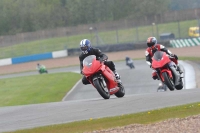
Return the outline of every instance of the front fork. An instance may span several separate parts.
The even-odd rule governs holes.
[[[173,78],[173,76],[169,68],[173,66],[174,65],[172,61],[167,64],[161,69],[159,68],[160,69],[156,69],[156,73],[160,81],[162,81],[164,84],[164,77],[162,75],[163,72],[167,72],[170,78]]]

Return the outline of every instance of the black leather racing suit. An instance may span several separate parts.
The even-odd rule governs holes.
[[[90,55],[95,55],[97,58],[98,60],[99,58],[107,60],[108,57],[104,54],[97,48],[90,48],[90,49],[87,54],[80,53],[82,54],[79,56],[80,66],[80,70],[82,74],[83,64],[83,62],[84,58],[85,58]],[[105,61],[104,64],[109,67],[112,71],[115,71],[116,70],[115,67],[114,63],[111,61]],[[83,76],[82,81],[82,83],[86,85],[86,84],[90,84],[90,82],[85,78],[87,77]]]

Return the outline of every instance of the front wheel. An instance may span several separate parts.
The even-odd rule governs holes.
[[[135,67],[132,63],[132,68],[136,68]]]
[[[177,91],[178,90],[182,90],[183,86],[183,82],[181,77],[180,80],[180,84],[176,86]]]
[[[162,74],[164,78],[164,81],[168,88],[172,91],[175,89],[173,81],[173,79],[172,79],[168,76],[167,72],[163,72]]]
[[[115,96],[119,98],[124,96],[125,94],[125,90],[123,85],[121,84],[123,83],[118,83],[119,91],[115,93]]]
[[[95,78],[95,80],[93,80],[93,83],[95,87],[101,96],[105,99],[109,99],[110,97],[110,93],[105,82],[105,81],[103,77],[99,78]]]

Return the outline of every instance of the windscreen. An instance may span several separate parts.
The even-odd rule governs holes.
[[[161,51],[156,51],[154,54],[153,58],[158,61],[162,59],[163,55],[163,52]]]
[[[92,61],[97,58],[96,57],[95,55],[89,55],[91,56],[87,56],[83,61],[83,66],[91,66],[92,65]]]

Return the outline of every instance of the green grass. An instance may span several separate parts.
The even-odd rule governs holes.
[[[110,117],[97,119],[92,119],[81,121],[64,124],[54,125],[36,128],[31,129],[21,130],[13,132],[9,132],[12,133],[60,133],[80,133],[88,131],[99,130],[105,129],[132,124],[147,124],[154,123],[172,118],[182,118],[193,115],[197,115],[200,114],[200,102],[196,103],[194,103],[180,106],[163,108],[164,109],[151,110],[147,112],[144,112],[132,114],[123,115],[114,117]]]
[[[80,74],[68,72],[69,73],[67,73],[45,74],[22,77],[13,78],[3,79],[0,80],[0,87],[1,85],[0,92],[0,106],[10,106],[19,105],[34,104],[41,103],[54,102],[61,101],[62,99],[66,94],[74,85],[81,77],[81,75]]]
[[[138,31],[135,27],[126,29],[119,29],[117,33],[116,31],[117,30],[109,31],[99,31],[98,35],[99,35],[100,40],[98,41],[99,45],[108,44],[115,44],[120,43],[131,42],[146,41],[146,39],[150,36],[156,36],[159,40],[159,35],[162,33],[170,32],[175,34],[175,37],[186,38],[188,38],[188,31],[189,27],[193,26],[197,26],[197,21],[195,20],[192,20],[188,21],[183,21],[179,23],[180,27],[180,34],[179,36],[178,24],[177,22],[161,24],[151,27],[153,25],[147,26],[138,27]],[[49,52],[66,49],[69,48],[78,48],[79,44],[82,39],[87,38],[91,40],[92,41],[92,45],[96,46],[96,40],[95,33],[92,33],[92,37],[91,34],[87,33],[87,34],[76,35],[72,36],[61,37],[57,38],[53,38],[41,40],[17,44],[13,46],[1,47],[0,50],[0,58],[6,58],[22,56],[41,53]],[[118,43],[116,34],[117,35],[118,33]],[[138,32],[138,39],[137,36],[137,30]],[[157,30],[156,31],[156,26],[157,26]]]
[[[179,60],[185,60],[196,61],[200,61],[200,57],[181,57],[180,55]]]

